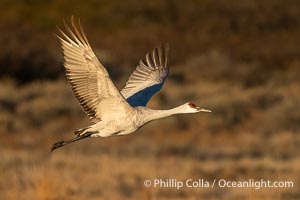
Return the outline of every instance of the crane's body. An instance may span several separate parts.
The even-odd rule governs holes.
[[[170,116],[174,114],[183,114],[185,108],[189,106],[189,104],[177,107],[170,110],[155,110],[140,106],[136,107],[132,107],[128,109],[119,109],[121,107],[116,107],[117,109],[113,109],[108,112],[114,112],[118,114],[106,115],[108,116],[97,123],[88,127],[79,134],[83,134],[87,133],[92,132],[94,133],[90,137],[106,137],[114,135],[125,135],[134,132],[141,127],[147,123],[153,120]]]
[[[70,140],[57,142],[51,147],[51,151],[70,143],[89,137],[107,137],[115,135],[124,135],[132,133],[150,121],[166,117],[177,114],[204,112],[209,112],[211,111],[196,106],[195,104],[189,102],[169,110],[155,110],[145,107],[150,98],[161,89],[169,71],[168,62],[168,45],[162,45],[146,55],[146,61],[141,60],[127,82],[124,89],[120,92],[111,80],[108,73],[104,67],[99,61],[91,48],[80,24],[78,29],[72,17],[72,25],[73,31],[66,23],[65,25],[68,35],[59,29],[63,37],[58,36],[62,45],[64,56],[64,65],[66,70],[66,74],[76,97],[84,110],[94,123],[90,126],[75,131],[76,137]]]

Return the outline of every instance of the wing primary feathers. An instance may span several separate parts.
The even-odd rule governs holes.
[[[85,41],[89,48],[90,47],[91,48],[87,38],[84,31],[82,27],[80,17],[79,19],[79,29]]]
[[[139,64],[129,78],[124,88],[121,93],[132,106],[145,106],[149,100],[156,92],[160,90],[168,74],[169,69],[168,62],[168,53],[169,49],[168,45],[162,44],[155,48],[150,52],[146,54],[145,59],[140,59]]]
[[[70,44],[73,45],[78,46],[78,44],[77,44],[70,38],[68,37],[70,36],[68,36],[58,27],[59,32],[64,36],[66,40],[62,39],[61,37],[62,41],[67,41],[65,40],[69,41],[70,42],[69,46]]]
[[[152,59],[156,68],[158,68],[159,64],[157,59],[158,59],[157,47],[156,49],[155,47],[152,53]]]
[[[129,104],[125,100],[109,77],[109,75],[104,67],[97,58],[89,44],[80,22],[77,22],[72,15],[71,19],[71,23],[68,25],[65,20],[63,21],[64,25],[64,31],[58,27],[57,28],[60,34],[57,36],[61,43],[64,59],[64,65],[66,72],[66,76],[76,97],[85,113],[94,120],[101,120],[101,117],[105,115],[98,108],[102,106],[104,100],[110,99],[112,101],[121,102],[119,106],[129,107]]]
[[[84,44],[86,43],[83,37],[82,38],[82,34],[79,32],[77,27],[73,16],[71,18],[71,22],[73,29],[75,32],[77,36],[83,45]]]
[[[148,67],[149,67],[154,70],[152,58],[151,59],[150,53],[147,53],[146,57],[146,61],[148,65]]]
[[[169,44],[168,43],[164,45],[163,46],[164,51],[163,49],[163,51],[165,55],[163,56],[165,59],[164,65],[166,68],[169,64]]]
[[[64,19],[64,25],[66,30],[68,31],[70,35],[74,40],[75,41],[76,41],[78,45],[83,46],[84,46],[80,40],[79,41],[78,36],[75,35],[72,30],[65,21]]]

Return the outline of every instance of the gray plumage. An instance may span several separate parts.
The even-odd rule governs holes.
[[[79,22],[78,26],[72,16],[70,28],[65,22],[66,33],[60,29],[61,36],[58,36],[63,50],[64,64],[66,75],[75,95],[83,109],[94,123],[90,126],[75,131],[76,137],[70,140],[57,142],[51,147],[51,151],[70,143],[90,137],[107,137],[115,135],[124,135],[132,133],[150,121],[176,114],[204,112],[209,112],[211,111],[196,106],[195,104],[189,102],[169,110],[155,110],[144,107],[155,92],[161,88],[169,72],[169,66],[168,55],[169,49],[168,45],[161,45],[146,55],[146,59],[140,61],[138,66],[129,78],[124,89],[120,92],[110,78],[108,72],[96,57]]]

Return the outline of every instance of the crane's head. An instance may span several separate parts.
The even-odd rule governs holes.
[[[212,111],[202,108],[201,108],[194,104],[194,103],[189,102],[183,105],[184,107],[185,113],[191,113],[206,112],[210,112]]]

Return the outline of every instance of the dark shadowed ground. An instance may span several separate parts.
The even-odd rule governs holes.
[[[41,1],[37,0],[23,1],[1,0],[0,5],[0,150],[0,199],[17,200],[102,199],[300,199],[300,37],[300,4],[297,0],[249,1],[194,1],[190,0],[183,2],[170,0],[166,1],[155,0],[143,3],[137,0],[121,1]],[[162,42],[168,42],[171,47],[171,69],[169,77],[160,93],[154,96],[149,105],[150,108],[167,109],[191,101],[213,111],[212,113],[175,116],[150,123],[135,133],[127,136],[88,140],[62,148],[50,154],[49,147],[56,141],[73,137],[73,130],[89,125],[88,119],[82,111],[65,79],[60,46],[54,35],[57,26],[63,26],[63,19],[69,20],[72,14],[80,18],[90,42],[99,58],[106,66],[120,90],[139,61],[149,51]],[[270,188],[222,188],[217,185],[213,188],[182,188],[144,187],[144,180],[173,179],[184,181],[190,178],[194,180],[203,179],[212,184],[213,180],[244,181],[252,180],[293,181],[294,187]]]

